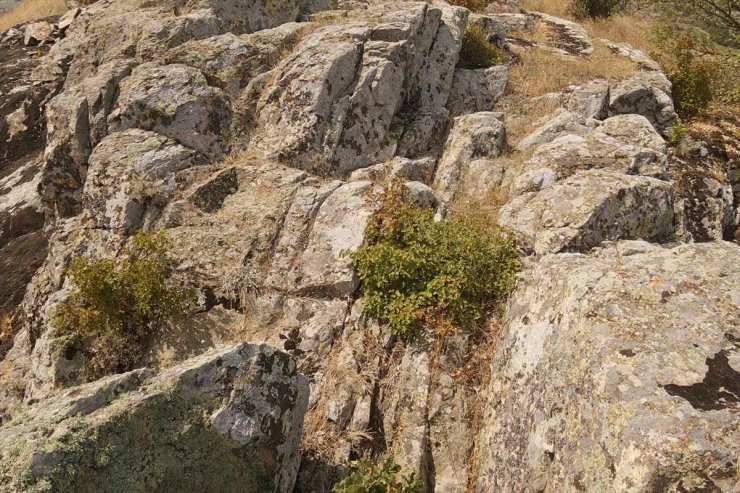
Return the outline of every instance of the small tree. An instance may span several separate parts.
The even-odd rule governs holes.
[[[58,308],[54,316],[53,322],[60,332],[73,338],[82,345],[87,364],[86,372],[90,378],[98,378],[106,374],[131,370],[138,360],[144,340],[160,327],[187,313],[191,297],[191,292],[173,287],[169,279],[169,270],[166,256],[167,242],[165,234],[137,233],[119,258],[94,261],[80,257],[73,260],[67,272],[74,288],[66,303]]]

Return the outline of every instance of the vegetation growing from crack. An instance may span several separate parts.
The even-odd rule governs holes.
[[[351,257],[361,280],[365,297],[365,310],[369,315],[387,322],[397,334],[414,337],[429,328],[441,335],[455,328],[470,330],[488,315],[498,301],[508,294],[513,287],[516,275],[520,268],[515,241],[509,234],[493,224],[483,219],[460,216],[443,221],[434,221],[432,210],[418,207],[410,199],[401,183],[395,181],[379,198],[379,209],[370,220],[363,245]]]
[[[508,53],[490,42],[486,33],[483,29],[477,26],[468,26],[465,30],[459,57],[459,66],[470,69],[485,68],[505,63],[509,60]]]
[[[341,482],[334,486],[333,493],[420,493],[424,490],[421,481],[413,475],[403,476],[399,481],[397,477],[402,468],[389,457],[384,463],[377,465],[367,458],[350,464],[350,472]]]
[[[133,368],[138,361],[144,341],[159,328],[186,314],[191,303],[192,294],[188,291],[174,287],[169,279],[169,265],[166,257],[167,240],[163,233],[156,234],[140,232],[134,236],[119,258],[94,260],[79,257],[72,261],[67,274],[75,287],[66,303],[59,307],[54,314],[53,323],[60,333],[71,338],[70,347],[81,346],[86,362],[86,376],[90,379],[96,379],[107,374],[127,371]]]

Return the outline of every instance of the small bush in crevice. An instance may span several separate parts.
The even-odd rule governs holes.
[[[593,18],[601,18],[608,17],[624,7],[625,0],[573,0],[570,6],[571,13],[578,19]]]
[[[166,257],[167,241],[164,234],[137,233],[119,258],[94,261],[79,257],[72,261],[67,273],[74,286],[73,290],[66,303],[57,309],[52,322],[62,335],[71,337],[81,346],[86,362],[85,375],[91,380],[107,374],[128,371],[137,364],[144,341],[158,329],[188,312],[192,297],[190,291],[174,288],[170,281],[168,263]]]
[[[333,493],[421,493],[423,489],[422,483],[413,475],[405,476],[398,481],[397,476],[402,468],[394,462],[392,458],[388,458],[383,464],[377,465],[368,459],[354,462],[350,465],[350,474],[333,488]]]
[[[487,35],[483,29],[477,26],[468,26],[465,30],[462,42],[458,65],[463,68],[471,69],[486,68],[507,62],[509,57],[506,51],[496,46],[489,41]]]
[[[396,333],[405,336],[414,336],[429,328],[440,335],[451,329],[473,329],[513,287],[516,275],[520,268],[515,242],[509,234],[482,218],[454,217],[449,220],[434,222],[432,210],[421,208],[412,203],[405,193],[402,185],[394,182],[380,198],[380,208],[369,221],[364,243],[351,257],[362,283],[366,313],[388,323]]]

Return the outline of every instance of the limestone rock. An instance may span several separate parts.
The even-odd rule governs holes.
[[[515,231],[525,245],[538,254],[553,253],[564,251],[587,251],[606,240],[627,239],[643,239],[653,241],[668,241],[675,234],[674,195],[672,186],[667,182],[647,177],[631,176],[604,170],[589,170],[577,173],[568,179],[536,193],[528,193],[515,198],[500,210],[500,224]]]
[[[531,14],[538,18],[542,22],[548,24],[555,32],[558,38],[557,43],[558,49],[563,50],[567,53],[579,56],[587,56],[593,53],[594,48],[586,29],[581,25],[577,23],[550,15],[538,12],[532,12]]]
[[[34,46],[40,44],[45,44],[53,42],[55,27],[52,23],[44,21],[40,21],[38,22],[34,22],[27,24],[24,28],[24,45],[29,46]]]
[[[562,108],[560,108],[553,113],[544,117],[537,122],[539,126],[530,134],[517,143],[516,147],[520,150],[523,151],[551,142],[557,138],[567,135],[573,135],[584,136],[591,132],[599,123],[594,120],[588,120],[580,115]]]
[[[698,490],[731,492],[737,490],[738,432],[738,403],[740,318],[738,246],[730,243],[693,244],[667,248],[640,242],[621,242],[588,255],[553,255],[543,258],[523,280],[510,301],[503,337],[493,361],[485,421],[477,447],[480,459],[476,491],[622,491],[626,492]]]
[[[338,188],[323,202],[314,222],[307,245],[300,262],[302,276],[299,285],[300,292],[336,297],[348,297],[359,287],[359,279],[351,266],[351,259],[346,255],[362,245],[367,221],[374,210],[367,196],[372,184],[360,181],[348,183]]]
[[[176,176],[178,172],[201,164],[203,160],[193,151],[157,133],[135,129],[115,133],[103,139],[91,154],[83,198],[86,210],[92,217],[97,227],[109,229],[124,234],[133,234],[147,219],[150,223],[164,207],[177,189]]]
[[[617,43],[604,39],[600,40],[615,53],[628,58],[638,64],[643,70],[656,71],[660,71],[661,67],[658,63],[643,52],[626,43]]]
[[[183,488],[287,492],[292,491],[300,461],[298,450],[308,398],[308,383],[289,356],[266,345],[243,344],[232,348],[208,353],[152,376],[150,371],[139,370],[60,392],[29,407],[21,416],[0,428],[2,485],[4,489],[54,491],[90,488],[102,491],[151,489],[167,490]]]
[[[456,118],[445,145],[445,150],[439,161],[434,179],[434,187],[443,202],[447,203],[453,200],[460,185],[460,179],[469,163],[475,159],[499,157],[503,149],[505,140],[505,127],[501,120],[501,114],[490,112],[480,112]]]
[[[611,89],[609,113],[611,116],[632,113],[645,116],[658,131],[665,135],[667,131],[678,119],[670,96],[671,84],[661,72],[644,72],[617,83]]]
[[[231,112],[222,91],[209,85],[205,76],[198,69],[179,64],[161,66],[154,63],[145,63],[135,68],[130,75],[121,82],[119,95],[116,108],[109,117],[109,126],[111,131],[117,131],[129,128],[139,128],[158,132],[200,152],[209,157],[222,156],[228,149],[227,143]]]
[[[460,69],[455,70],[454,76],[447,107],[452,116],[491,110],[494,104],[503,94],[505,90],[508,76],[508,66],[495,66],[484,69]]]

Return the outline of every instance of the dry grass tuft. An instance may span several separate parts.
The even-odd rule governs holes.
[[[592,38],[597,40],[602,39],[607,39],[611,41],[620,43],[625,42],[636,48],[647,52],[650,48],[648,38],[649,34],[652,30],[652,23],[646,20],[637,18],[633,16],[624,14],[617,14],[608,18],[588,20],[583,23]]]
[[[519,5],[526,11],[532,11],[545,13],[559,17],[573,19],[572,15],[569,10],[570,8],[571,0],[522,0]]]
[[[625,78],[636,73],[639,69],[633,62],[626,58],[615,54],[602,43],[595,41],[594,53],[586,58],[565,57],[545,50],[537,49],[524,50],[520,53],[521,63],[513,66],[510,72],[510,86],[515,94],[525,97],[533,97],[556,91],[560,91],[571,85],[583,83],[596,78],[615,79]]]
[[[0,15],[0,31],[4,31],[16,25],[27,22],[46,18],[52,16],[64,14],[68,9],[64,0],[22,0],[14,9],[6,13]]]
[[[0,344],[6,342],[12,335],[12,327],[13,317],[11,313],[0,313]]]

